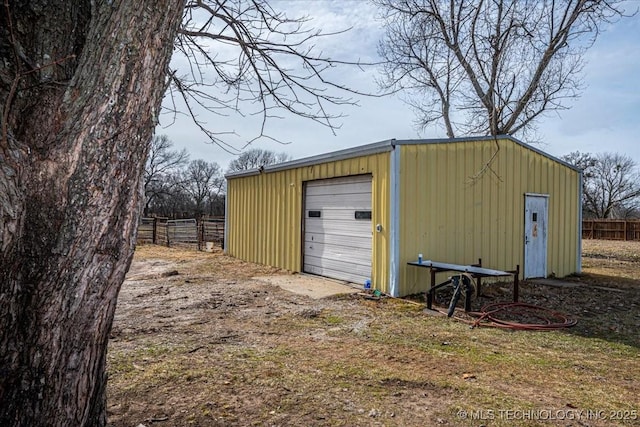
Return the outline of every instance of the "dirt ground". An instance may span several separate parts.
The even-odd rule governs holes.
[[[217,252],[209,253],[149,245],[140,247],[121,291],[108,351],[108,413],[110,426],[234,426],[257,425],[280,426],[336,425],[353,426],[386,425],[392,426],[569,425],[573,426],[638,425],[640,418],[640,365],[638,354],[640,343],[640,243],[584,241],[583,276],[570,278],[564,286],[523,283],[520,300],[557,310],[578,321],[576,327],[558,332],[516,332],[490,328],[470,329],[465,323],[424,313],[421,300],[371,299],[358,294],[315,299],[295,294],[252,277],[287,274],[275,269],[242,262]],[[510,299],[511,286],[500,284],[485,287],[486,296],[474,301],[474,309],[487,302]],[[529,410],[538,418],[521,418]]]

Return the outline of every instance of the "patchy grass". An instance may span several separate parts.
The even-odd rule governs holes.
[[[275,270],[241,262],[218,253],[210,254],[141,247],[135,261],[163,260],[180,272],[177,276],[149,278],[124,284],[108,355],[109,379],[109,424],[114,425],[227,426],[231,425],[412,426],[446,425],[451,426],[584,426],[639,425],[640,367],[638,336],[638,309],[628,305],[624,312],[601,310],[600,318],[617,316],[621,332],[596,330],[589,317],[580,315],[585,307],[596,314],[589,301],[602,301],[612,294],[622,294],[624,303],[634,303],[640,293],[640,262],[629,260],[636,270],[611,268],[618,258],[585,257],[585,274],[577,278],[585,287],[557,289],[523,286],[523,298],[546,297],[547,304],[566,304],[564,311],[579,317],[585,328],[541,333],[484,328],[470,329],[467,324],[443,317],[425,315],[422,304],[396,299],[366,300],[354,295],[316,301],[250,280],[251,275],[278,274]],[[570,297],[578,292],[592,297]],[[585,253],[593,253],[585,241]],[[621,276],[601,273],[618,271]],[[618,292],[599,290],[612,287]]]

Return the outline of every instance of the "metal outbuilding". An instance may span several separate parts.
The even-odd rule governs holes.
[[[228,174],[225,249],[230,255],[252,262],[274,266],[294,272],[306,272],[362,284],[369,278],[374,288],[396,297],[425,291],[428,286],[427,273],[406,266],[422,252],[423,258],[459,264],[471,264],[482,258],[484,266],[509,271],[519,264],[522,278],[562,276],[581,271],[581,172],[574,167],[510,136],[426,140],[390,140],[256,169]]]

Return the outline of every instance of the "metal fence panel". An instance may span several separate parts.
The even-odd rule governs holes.
[[[138,229],[137,241],[141,243],[154,243],[155,239],[156,222],[155,218],[142,218],[140,223]]]
[[[178,220],[167,220],[167,235],[169,244],[174,243],[198,243],[198,228],[196,219],[182,219]]]
[[[225,222],[224,218],[204,219],[198,221],[195,219],[188,219],[170,220],[166,218],[142,218],[138,228],[138,243],[152,243],[170,246],[177,243],[188,244],[197,244],[201,250],[203,242],[213,242],[222,245],[224,241],[224,236]]]
[[[205,242],[212,242],[221,243],[224,241],[224,237],[225,219],[205,219],[201,221],[201,240]]]

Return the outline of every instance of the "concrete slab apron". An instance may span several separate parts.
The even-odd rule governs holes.
[[[313,299],[319,299],[342,294],[358,293],[362,290],[359,286],[322,277],[303,274],[267,276],[252,277],[253,279],[274,285],[293,293],[309,296]]]

